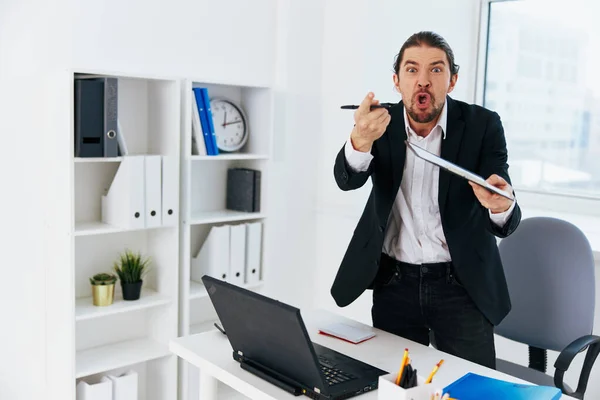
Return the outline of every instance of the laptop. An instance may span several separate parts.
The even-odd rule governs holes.
[[[379,376],[389,373],[318,344],[311,342],[299,309],[251,291],[206,275],[201,277],[233,350],[233,358],[240,363],[242,368],[295,395],[305,395],[314,399],[344,399],[377,389]]]

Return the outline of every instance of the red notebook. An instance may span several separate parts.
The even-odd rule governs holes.
[[[355,344],[363,342],[376,336],[375,332],[369,328],[358,327],[343,323],[330,323],[319,328],[319,333],[329,336],[335,337],[348,342]]]

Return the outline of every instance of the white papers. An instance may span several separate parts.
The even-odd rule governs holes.
[[[112,381],[108,378],[103,376],[98,383],[90,384],[87,382],[82,380],[77,383],[76,388],[76,400],[112,400]]]
[[[128,371],[118,376],[112,375],[108,375],[108,377],[112,382],[112,400],[138,400],[138,373],[135,371]]]
[[[343,323],[331,323],[320,327],[318,332],[328,335],[336,337],[350,342],[356,344],[362,342],[371,338],[376,335],[374,331],[369,328],[362,328],[350,325]]]
[[[512,195],[507,192],[497,188],[489,183],[482,177],[439,157],[436,155],[408,141],[405,141],[407,147],[415,153],[419,157],[448,171],[475,183],[485,188],[506,198],[514,201]]]

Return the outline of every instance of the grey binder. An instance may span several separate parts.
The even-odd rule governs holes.
[[[117,124],[118,112],[118,82],[117,78],[104,78],[104,157],[117,157],[119,154],[119,150],[117,134],[118,128]]]

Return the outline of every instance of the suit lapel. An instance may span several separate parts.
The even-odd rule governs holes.
[[[449,162],[456,163],[457,158],[464,130],[464,123],[459,106],[449,97],[447,97],[448,113],[446,138],[442,140],[441,153],[441,157]],[[444,213],[450,179],[450,173],[440,169],[439,182],[439,191],[438,198],[440,213]]]
[[[392,117],[392,125],[389,130],[390,152],[390,160],[393,170],[393,182],[394,194],[396,193],[400,185],[402,178],[406,155],[406,146],[404,142],[407,139],[405,127],[403,102],[400,102],[398,107],[394,107]]]

